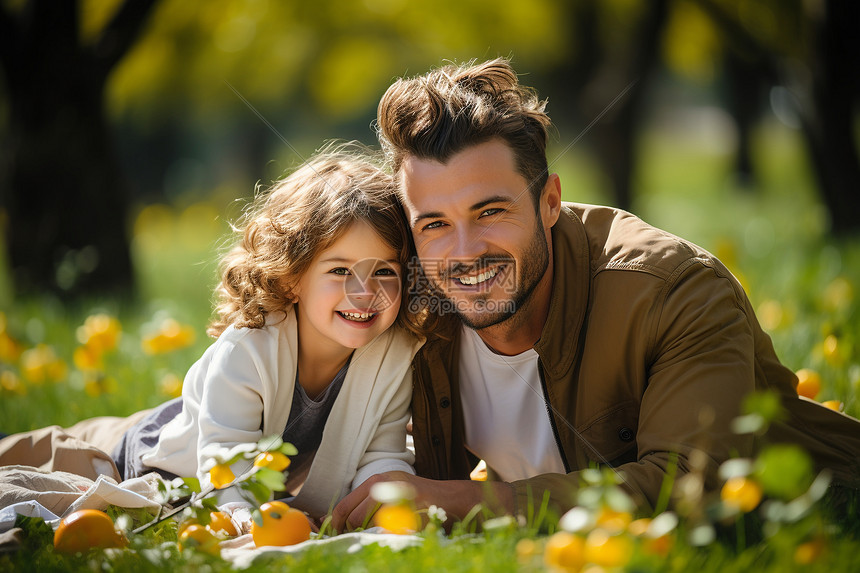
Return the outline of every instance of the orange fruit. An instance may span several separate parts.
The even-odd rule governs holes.
[[[260,509],[263,524],[258,524],[257,519],[252,522],[251,529],[252,538],[257,547],[268,546],[283,546],[296,544],[310,539],[311,528],[308,518],[304,513],[294,508],[289,507],[286,503],[276,500],[263,504]]]
[[[214,555],[220,555],[219,539],[209,530],[205,527],[199,524],[192,524],[183,529],[182,533],[178,536],[178,546],[180,550],[193,549],[199,550]]]
[[[420,526],[417,514],[411,508],[406,505],[400,504],[389,504],[381,507],[374,516],[374,524],[382,528],[391,533],[403,535],[414,533],[418,530]]]
[[[277,471],[284,471],[289,466],[290,462],[289,458],[283,453],[276,451],[267,451],[257,455],[254,461],[254,466],[268,468]]]
[[[611,535],[603,529],[593,529],[585,540],[585,556],[586,560],[600,566],[610,568],[623,566],[627,564],[633,552],[633,546],[632,539],[626,535]]]
[[[802,543],[795,548],[794,558],[795,562],[802,565],[808,565],[819,559],[822,555],[826,548],[824,539],[819,538],[818,538]]]
[[[640,537],[645,535],[652,521],[650,518],[641,518],[633,521],[628,524],[627,529],[628,533],[629,533],[635,537]]]
[[[122,547],[127,543],[125,537],[117,531],[111,518],[104,512],[93,509],[84,509],[76,511],[62,519],[54,534],[54,546],[57,551],[64,553],[72,553],[85,552],[90,549],[95,548]]]
[[[817,396],[821,388],[821,380],[820,376],[816,371],[806,368],[802,368],[795,373],[798,378],[798,383],[796,389],[798,395],[813,399]]]
[[[215,533],[222,532],[229,536],[234,537],[238,535],[236,528],[229,516],[225,513],[221,511],[215,511],[210,514],[211,519],[208,528]]]
[[[822,405],[835,411],[841,412],[843,405],[841,401],[837,400],[829,400],[822,402]]]
[[[188,517],[180,522],[177,527],[177,536],[181,535],[184,530],[189,526],[199,524],[198,518],[194,517]]]
[[[735,476],[727,480],[721,491],[721,498],[724,503],[735,508],[744,513],[751,511],[761,502],[762,496],[762,489],[760,485],[751,479],[741,476]]]
[[[666,557],[673,547],[674,545],[674,539],[669,535],[663,535],[656,538],[648,538],[643,541],[643,550],[647,553],[664,557]]]
[[[222,489],[231,483],[236,478],[231,468],[225,464],[215,464],[209,472],[210,481],[216,489]]]
[[[579,571],[585,563],[585,541],[580,537],[565,531],[559,531],[554,534],[548,539],[544,549],[544,562],[548,567],[571,571]]]
[[[596,518],[596,526],[604,529],[612,533],[618,533],[625,530],[632,521],[632,514],[622,511],[617,511],[607,506],[602,506]]]

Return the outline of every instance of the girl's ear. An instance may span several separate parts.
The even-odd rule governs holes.
[[[299,298],[299,285],[297,284],[292,286],[286,283],[286,281],[281,281],[281,287],[285,296],[286,300],[294,304],[298,302]]]

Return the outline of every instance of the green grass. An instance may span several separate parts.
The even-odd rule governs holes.
[[[756,135],[755,159],[759,176],[753,189],[740,186],[727,175],[732,157],[725,152],[703,150],[677,137],[651,133],[639,142],[642,156],[635,180],[640,191],[633,210],[648,221],[691,240],[718,255],[741,278],[782,361],[792,369],[813,368],[822,374],[821,400],[838,399],[848,414],[860,416],[860,353],[860,320],[857,288],[860,283],[860,238],[836,240],[827,234],[827,217],[815,194],[801,144],[795,134],[765,124]],[[65,426],[95,415],[125,415],[166,400],[160,385],[166,374],[181,376],[210,343],[204,332],[210,314],[217,255],[227,227],[223,220],[235,217],[222,206],[201,203],[188,207],[165,206],[146,210],[136,218],[133,249],[138,276],[138,296],[121,299],[80,301],[71,305],[52,298],[10,300],[0,288],[6,331],[26,349],[45,343],[66,365],[68,372],[55,381],[28,382],[19,359],[0,362],[4,385],[0,390],[0,432],[12,433],[54,424]],[[754,519],[741,530],[737,522],[716,520],[716,540],[697,548],[686,538],[694,523],[681,522],[672,550],[665,557],[650,555],[637,543],[625,569],[646,572],[788,571],[800,569],[793,556],[799,544],[821,535],[827,548],[806,570],[837,571],[858,570],[856,499],[846,519],[829,520],[819,508],[796,522],[756,526]],[[527,524],[477,534],[472,527],[459,527],[448,537],[425,532],[423,545],[398,552],[374,546],[350,554],[311,549],[299,555],[268,558],[250,570],[543,571],[543,547],[557,523],[552,521],[539,532]],[[135,539],[132,551],[98,552],[88,557],[72,558],[53,554],[46,532],[29,525],[28,550],[0,557],[0,570],[197,570],[228,571],[229,565],[218,559],[175,549],[175,530],[167,527]],[[123,329],[118,348],[107,355],[101,374],[111,380],[101,393],[73,363],[77,328],[96,312],[117,316]],[[558,162],[566,200],[607,202],[602,179],[584,150],[574,149]],[[142,351],[142,340],[156,318],[169,316],[193,328],[196,338],[189,346],[153,356]]]

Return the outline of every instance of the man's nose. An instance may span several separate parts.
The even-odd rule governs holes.
[[[466,261],[470,261],[480,257],[487,253],[488,247],[482,228],[469,225],[463,225],[457,228],[452,238],[451,247],[448,254],[449,259]]]

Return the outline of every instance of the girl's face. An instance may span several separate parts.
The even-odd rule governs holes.
[[[396,251],[382,239],[368,223],[357,220],[331,246],[316,257],[294,290],[297,301],[297,317],[301,344],[307,348],[314,348],[336,350],[337,346],[354,349],[366,344],[393,324],[399,311],[401,294],[401,270]]]

